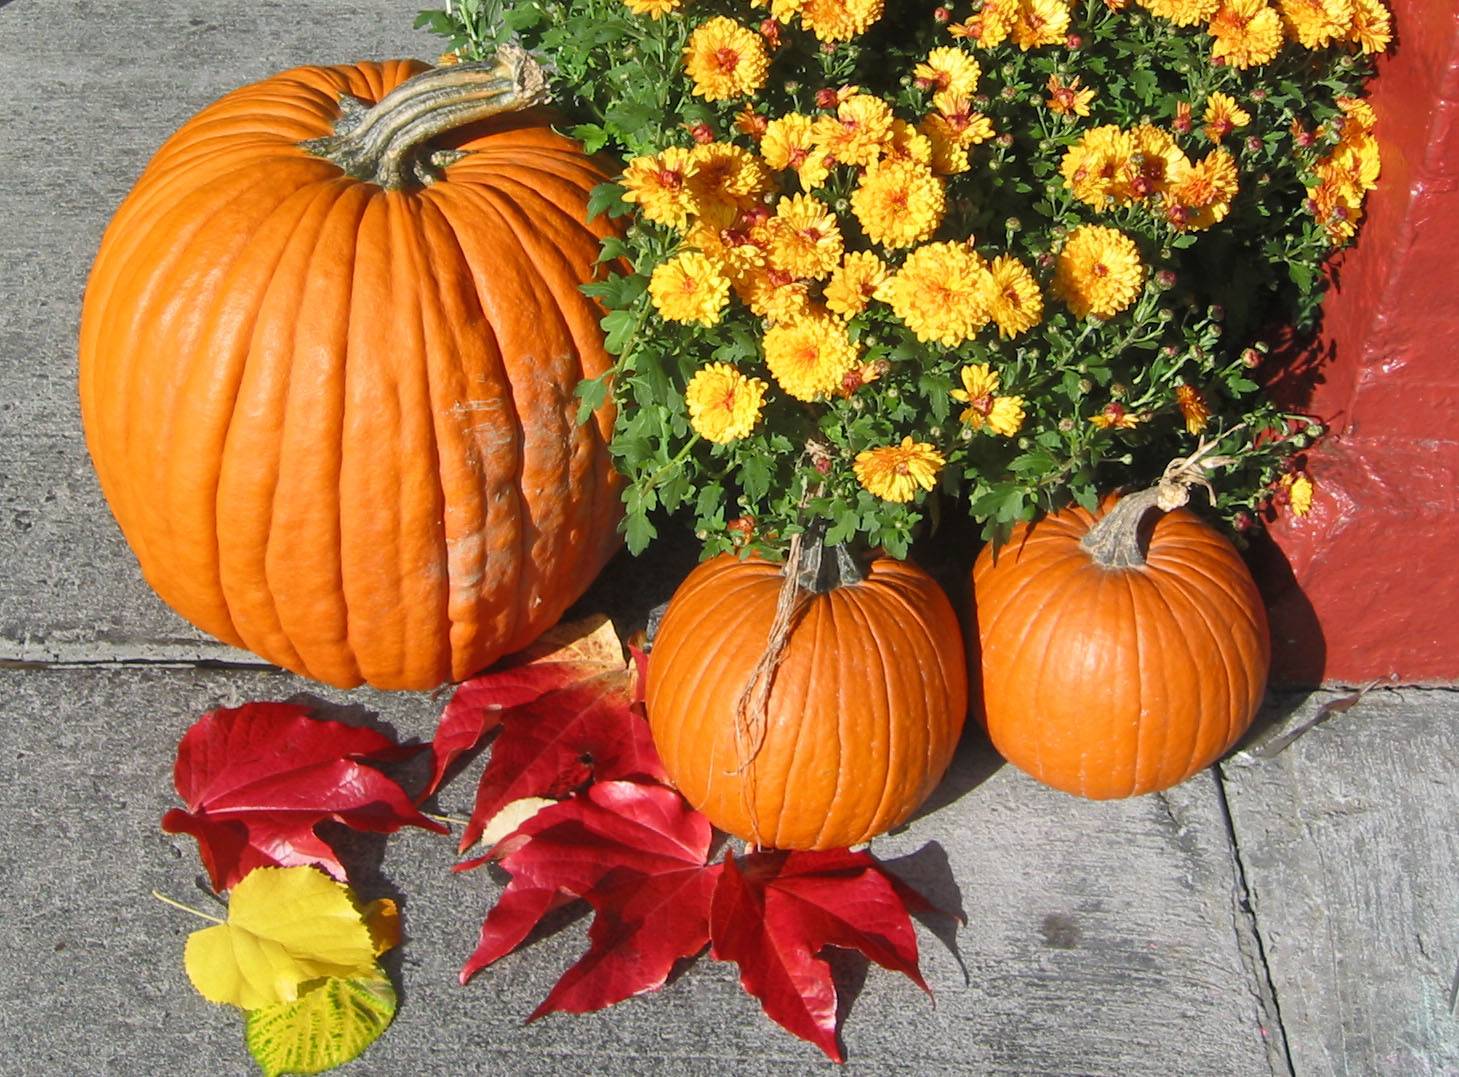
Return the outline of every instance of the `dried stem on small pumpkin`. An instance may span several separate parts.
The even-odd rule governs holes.
[[[1209,479],[1210,470],[1234,463],[1232,458],[1214,454],[1214,450],[1225,438],[1241,429],[1246,424],[1239,424],[1230,430],[1218,434],[1212,439],[1202,439],[1191,454],[1171,460],[1154,486],[1122,497],[1114,506],[1081,540],[1081,544],[1097,563],[1107,568],[1125,568],[1140,567],[1146,563],[1145,552],[1140,540],[1141,525],[1152,508],[1166,513],[1189,504],[1191,487],[1199,486],[1205,490],[1213,505],[1216,500],[1216,493]]]

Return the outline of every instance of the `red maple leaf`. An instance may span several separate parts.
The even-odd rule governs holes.
[[[162,819],[163,831],[193,835],[215,890],[229,889],[254,867],[315,864],[343,881],[346,873],[333,849],[314,832],[317,824],[329,818],[358,830],[389,834],[408,824],[443,834],[449,831],[421,814],[397,783],[362,763],[395,760],[411,752],[377,731],[312,718],[304,707],[282,703],[255,703],[209,712],[192,725],[180,741],[174,775],[176,788],[188,810],[170,809]]]
[[[742,988],[761,1001],[765,1013],[788,1031],[815,1044],[836,1062],[845,1060],[836,1039],[837,996],[829,964],[819,955],[827,945],[857,950],[883,967],[903,973],[931,994],[919,971],[916,935],[907,911],[906,884],[894,881],[868,853],[844,850],[816,852],[758,852],[737,860],[727,852],[711,909],[712,957],[738,963]]]
[[[441,786],[447,770],[460,756],[474,750],[513,708],[532,702],[548,692],[601,674],[624,669],[622,650],[610,621],[601,616],[554,627],[528,648],[504,660],[487,671],[459,684],[443,712],[431,746],[435,757],[433,776],[421,799],[429,796]]]
[[[461,850],[474,846],[490,822],[508,803],[528,797],[561,798],[590,782],[635,778],[652,782],[667,782],[642,711],[642,661],[636,652],[633,663],[626,662],[611,623],[601,618],[559,628],[525,654],[460,685],[443,714],[433,742],[436,769],[426,795],[437,789],[452,763],[499,728],[489,761],[480,778],[475,805],[461,839]]]
[[[596,913],[589,931],[590,948],[563,976],[528,1020],[556,1011],[586,1013],[663,986],[676,961],[699,953],[709,941],[709,908],[721,866],[706,864],[713,828],[674,791],[662,786],[623,781],[596,782],[584,793],[542,810],[520,828],[500,864],[513,878],[483,924],[478,946],[460,973],[463,985],[477,972],[516,949],[550,908],[576,898],[585,899]],[[486,861],[485,857],[458,867],[467,868]]]

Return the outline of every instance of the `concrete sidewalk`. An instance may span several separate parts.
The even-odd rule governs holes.
[[[75,396],[77,320],[85,277],[106,222],[156,146],[190,114],[228,89],[296,63],[436,54],[437,40],[410,30],[418,0],[198,0],[183,6],[116,0],[11,0],[0,5],[0,75],[7,90],[0,149],[8,182],[0,190],[0,811],[0,1074],[249,1074],[239,1013],[203,1002],[183,974],[182,945],[194,922],[148,897],[153,888],[198,905],[196,845],[161,832],[177,738],[203,710],[253,699],[305,698],[389,725],[402,739],[428,738],[442,702],[425,696],[331,691],[270,669],[195,632],[152,597],[101,498],[82,440]],[[936,994],[935,1006],[902,977],[846,963],[848,1070],[859,1073],[1459,1074],[1454,988],[1459,955],[1458,692],[1375,691],[1269,758],[1242,753],[1167,794],[1108,804],[1085,803],[1041,788],[1000,762],[970,733],[947,782],[912,825],[877,842],[876,852],[968,919],[956,934],[920,931],[923,969]],[[460,987],[455,980],[500,883],[485,872],[452,876],[453,843],[412,831],[387,840],[347,838],[359,890],[402,901],[408,942],[389,959],[402,1001],[394,1026],[346,1072],[379,1074],[800,1072],[829,1070],[822,1055],[764,1019],[727,966],[703,958],[663,991],[598,1014],[521,1023],[586,943],[583,918]],[[634,617],[667,595],[678,573],[618,561],[583,605]],[[1272,699],[1264,721],[1290,729],[1340,693]],[[442,792],[440,811],[466,815],[473,791],[468,777]]]

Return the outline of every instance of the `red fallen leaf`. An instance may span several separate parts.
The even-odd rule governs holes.
[[[623,779],[664,782],[668,780],[652,741],[649,725],[632,696],[626,672],[606,673],[549,693],[506,712],[478,786],[475,805],[459,845],[463,851],[476,843],[493,817],[509,803],[527,797],[562,797],[591,781],[598,783]]]
[[[917,943],[903,891],[915,892],[883,871],[874,858],[863,852],[831,850],[822,852],[764,852],[749,854],[738,861],[727,852],[711,909],[712,957],[740,965],[742,987],[760,1001],[766,1014],[789,1031],[821,1048],[833,1061],[845,1061],[837,1041],[837,996],[829,965],[819,954],[827,945],[857,950],[883,967],[903,973],[930,994],[918,966]]]
[[[721,866],[705,864],[713,832],[707,820],[668,787],[622,781],[596,782],[583,794],[542,810],[520,828],[500,862],[513,878],[484,922],[477,948],[461,971],[461,983],[518,947],[548,910],[573,898],[584,898],[595,910],[588,951],[566,972],[528,1020],[556,1011],[586,1013],[663,986],[675,962],[698,953],[709,942],[709,909]],[[490,859],[484,857],[457,867],[461,871]]]
[[[428,797],[439,788],[449,767],[460,756],[475,749],[513,708],[536,700],[548,692],[601,674],[624,670],[622,649],[609,619],[599,616],[552,628],[532,646],[459,685],[442,713],[432,745],[435,761],[433,777],[420,799]]]
[[[407,824],[444,834],[448,830],[419,813],[400,785],[362,762],[395,759],[411,752],[377,731],[312,718],[303,707],[280,703],[250,703],[239,708],[211,711],[195,722],[180,740],[173,779],[187,810],[171,809],[162,818],[163,831],[193,835],[215,890],[229,889],[255,867],[315,864],[342,881],[346,875],[333,849],[315,833],[315,825],[329,818],[358,830],[390,834]]]

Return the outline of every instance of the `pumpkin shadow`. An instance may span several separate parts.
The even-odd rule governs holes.
[[[1316,611],[1297,580],[1289,559],[1269,534],[1263,532],[1252,537],[1245,554],[1267,608],[1272,642],[1272,663],[1268,689],[1311,689],[1321,685],[1325,673],[1326,657],[1325,637]]]

